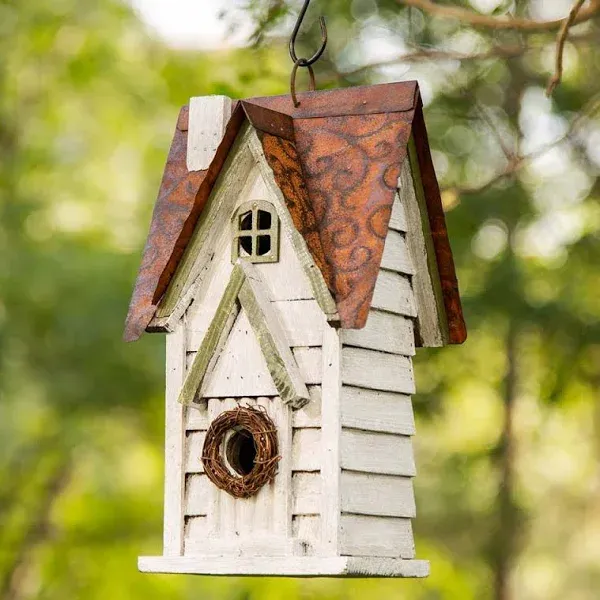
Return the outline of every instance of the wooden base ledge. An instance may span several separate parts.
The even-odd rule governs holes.
[[[261,557],[256,558],[195,556],[163,557],[138,557],[138,567],[141,572],[208,575],[223,576],[262,576],[285,577],[354,577],[358,578],[379,577],[422,578],[429,576],[429,561],[386,558],[362,557],[289,557],[285,558]]]

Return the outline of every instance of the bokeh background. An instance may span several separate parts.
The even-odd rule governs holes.
[[[314,0],[300,44],[308,54],[319,41],[318,14],[327,15],[331,43],[316,71],[321,88],[418,78],[426,104],[426,116],[457,266],[470,338],[464,346],[420,351],[417,362],[417,554],[431,560],[431,577],[424,581],[370,581],[203,578],[138,574],[135,557],[160,553],[162,529],[163,338],[152,335],[130,346],[121,342],[122,326],[179,106],[191,96],[215,93],[238,97],[286,93],[290,68],[285,41],[301,3],[297,0],[135,0],[0,0],[0,598],[7,600],[359,599],[376,598],[483,600],[590,600],[600,597],[600,202],[600,17],[591,18],[571,29],[565,48],[563,80],[550,99],[544,92],[555,63],[557,24],[571,10],[571,0],[463,0],[443,3],[464,9],[455,15],[435,14],[430,2],[391,0]],[[543,22],[537,27],[496,26],[505,15]]]

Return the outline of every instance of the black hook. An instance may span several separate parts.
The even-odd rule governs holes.
[[[327,42],[328,41],[326,24],[323,15],[319,19],[319,23],[321,28],[322,38],[322,44],[320,48],[310,59],[304,58],[298,59],[295,49],[296,40],[301,26],[309,6],[311,0],[305,0],[303,7],[301,10],[290,39],[289,46],[289,50],[290,56],[295,65],[304,67],[308,67],[315,63],[322,55],[326,48]]]

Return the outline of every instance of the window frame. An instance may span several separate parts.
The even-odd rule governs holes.
[[[239,260],[245,260],[252,263],[274,263],[279,261],[279,219],[274,205],[264,200],[251,200],[240,205],[234,213],[231,221],[232,231],[232,250],[231,259],[234,264]],[[269,236],[271,243],[269,253],[262,255],[258,255],[258,239],[262,236]],[[268,212],[271,217],[271,223],[269,229],[258,229],[258,217],[259,211]],[[251,253],[247,255],[240,254],[240,238],[251,238]],[[241,230],[241,217],[250,211],[251,215],[251,229]]]

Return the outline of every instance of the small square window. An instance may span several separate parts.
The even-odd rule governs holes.
[[[233,232],[232,261],[234,262],[241,258],[255,263],[278,262],[279,240],[279,221],[274,207],[268,202],[256,200],[243,204],[235,214],[233,220]]]

